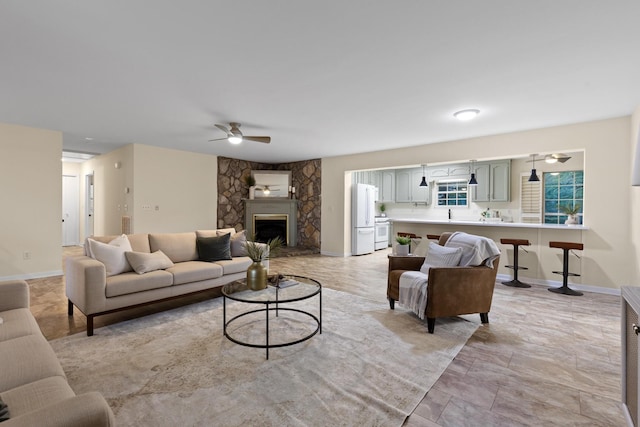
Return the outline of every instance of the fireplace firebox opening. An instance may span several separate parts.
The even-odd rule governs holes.
[[[285,245],[289,245],[288,222],[288,215],[284,214],[253,214],[253,228],[255,235],[255,240],[259,242],[265,243],[277,237],[281,238]]]

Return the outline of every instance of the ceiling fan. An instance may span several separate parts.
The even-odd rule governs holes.
[[[572,157],[565,154],[560,153],[556,153],[554,154],[550,154],[543,157],[536,157],[539,155],[531,155],[533,156],[531,160],[527,160],[527,162],[538,161],[544,160],[547,163],[555,163],[557,162],[564,163],[570,159]]]
[[[265,143],[270,143],[271,138],[268,136],[247,136],[243,135],[239,128],[241,127],[240,123],[233,122],[229,123],[230,127],[229,129],[223,125],[219,124],[215,124],[215,126],[227,134],[227,137],[209,140],[209,142],[223,140],[228,140],[232,144],[240,144],[244,140]]]
[[[270,194],[272,189],[277,191],[279,187],[280,186],[268,185],[263,185],[262,187],[256,186],[256,190],[261,191],[264,193],[262,194],[268,195]]]

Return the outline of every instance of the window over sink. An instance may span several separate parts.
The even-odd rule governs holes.
[[[468,206],[468,184],[466,180],[451,180],[449,181],[440,181],[436,183],[437,191],[437,206]]]

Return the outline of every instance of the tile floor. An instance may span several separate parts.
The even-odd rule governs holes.
[[[488,324],[480,327],[406,422],[406,426],[626,426],[621,407],[621,383],[620,298],[615,296],[587,293],[581,297],[571,297],[548,292],[545,287],[535,285],[528,289],[516,289],[497,284]],[[377,300],[386,300],[387,250],[370,255],[342,258],[313,255],[271,259],[271,272],[294,273],[318,278],[326,287]],[[63,277],[29,280],[32,294],[32,310],[47,339],[85,331],[85,317],[76,311],[73,317],[67,317]],[[213,294],[201,294],[197,296],[96,318],[95,327],[209,298]],[[66,248],[65,255],[82,252],[80,248]],[[481,322],[478,315],[464,317],[474,322]]]

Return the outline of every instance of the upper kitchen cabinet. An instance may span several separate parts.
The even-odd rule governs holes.
[[[395,202],[395,170],[380,170],[379,173],[379,180],[380,184],[379,189],[379,202]]]
[[[431,202],[430,198],[431,192],[429,187],[420,187],[419,184],[421,181],[423,174],[422,168],[417,168],[415,169],[399,169],[395,171],[395,179],[396,187],[395,201],[399,203],[405,202],[422,203],[428,204]]]
[[[479,163],[475,165],[474,170],[479,185],[472,187],[472,200],[475,202],[506,202],[510,201],[510,160],[502,160],[486,163]]]

